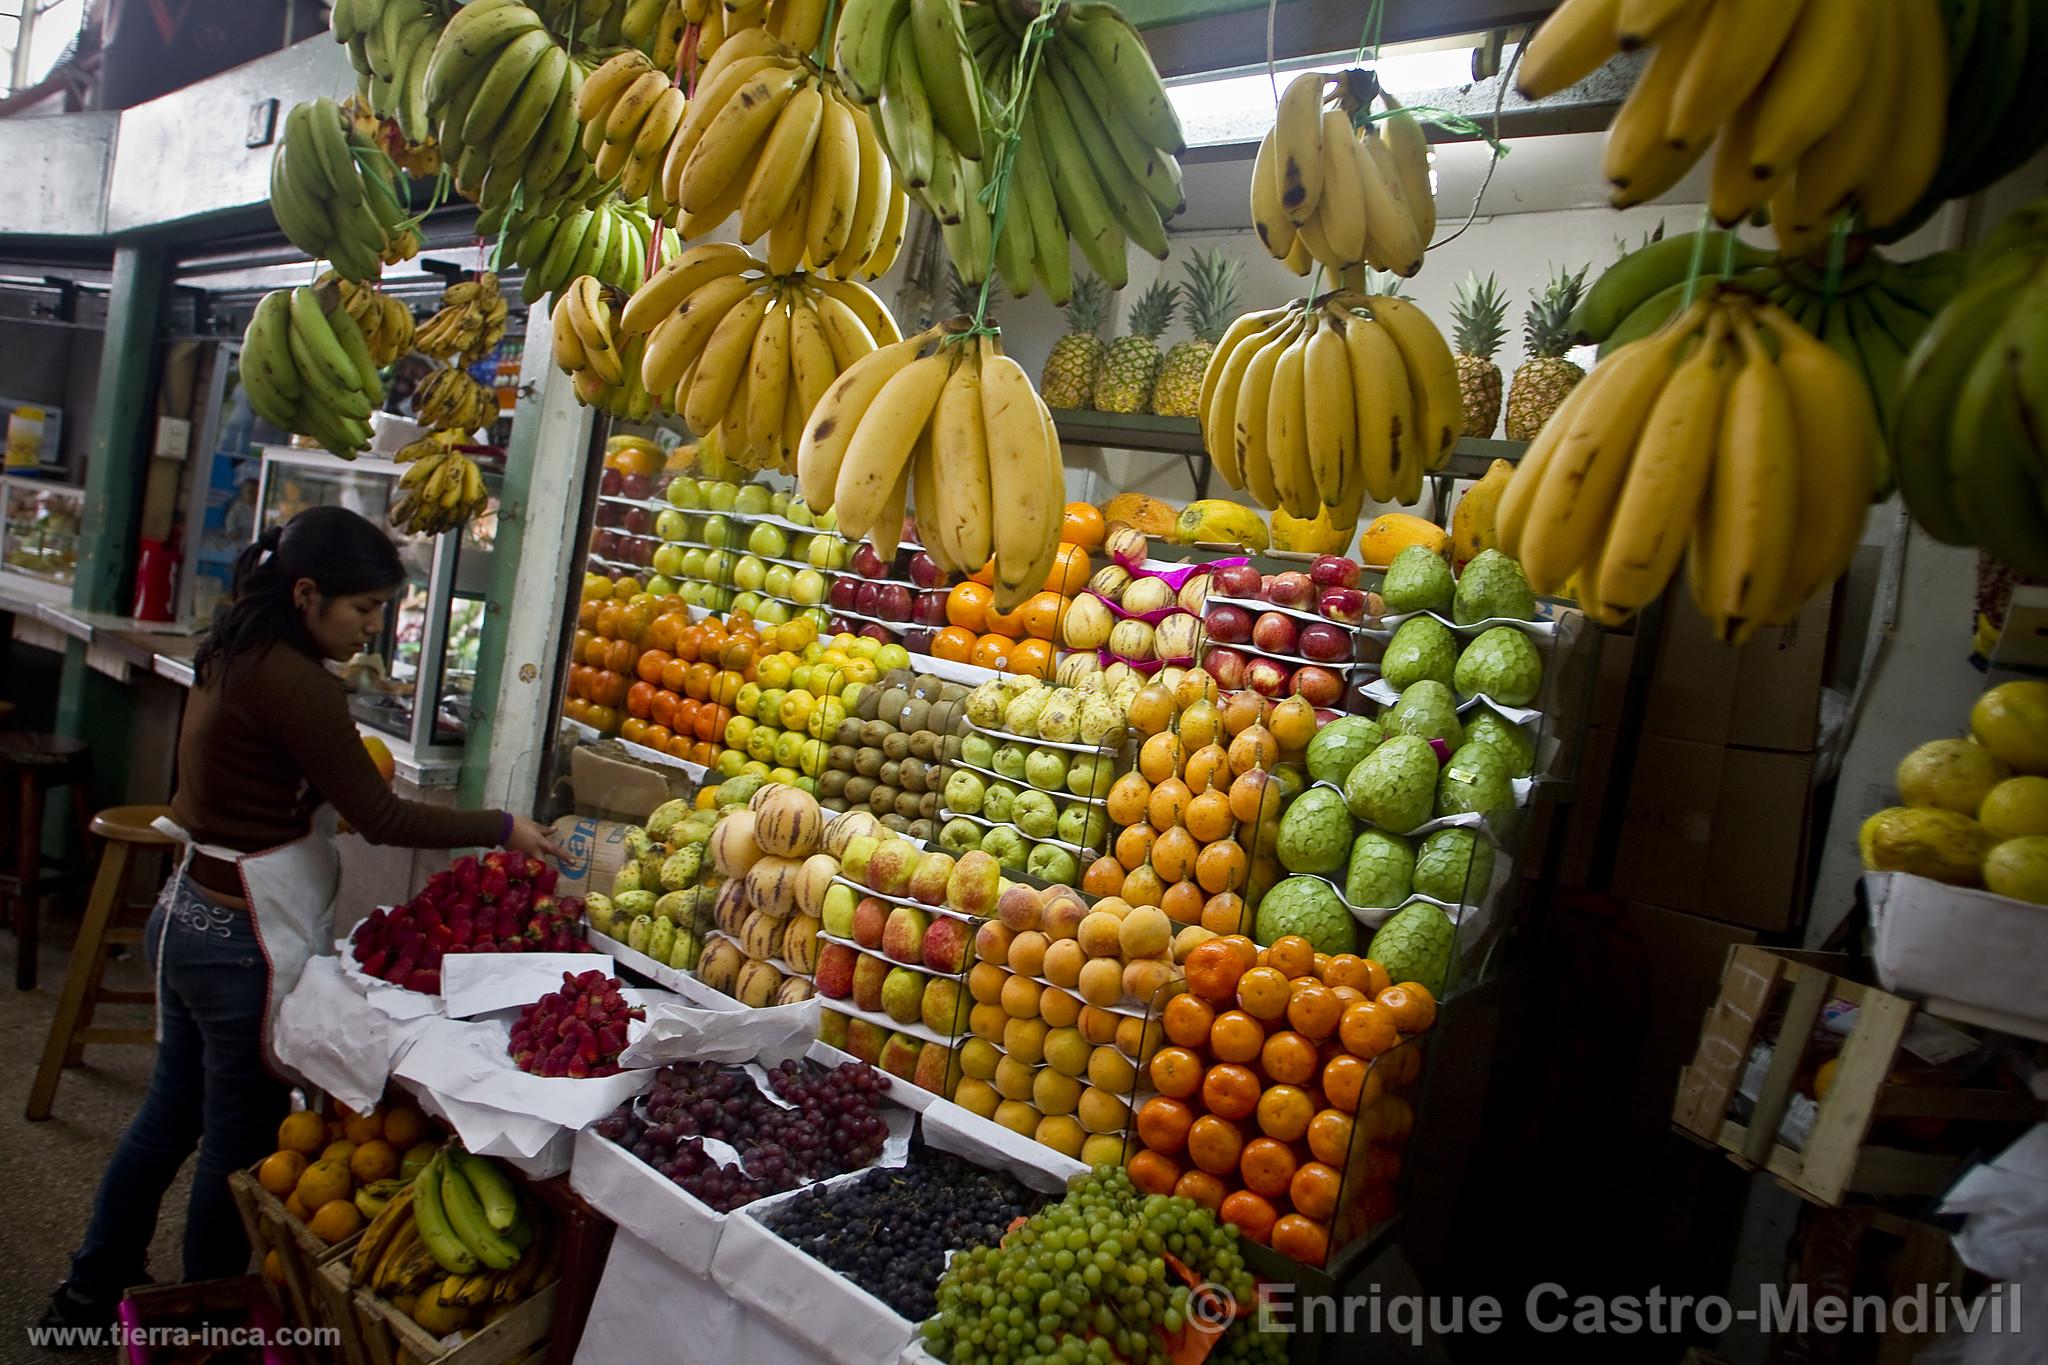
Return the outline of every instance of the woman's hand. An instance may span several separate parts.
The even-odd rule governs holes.
[[[528,818],[514,814],[512,818],[512,834],[505,840],[504,848],[531,856],[552,858],[559,863],[568,861],[572,855],[549,840],[546,828]]]

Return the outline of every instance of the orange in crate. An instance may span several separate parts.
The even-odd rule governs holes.
[[[1276,1220],[1270,1229],[1269,1240],[1274,1250],[1304,1264],[1321,1266],[1328,1255],[1328,1233],[1325,1225],[1296,1212],[1283,1215]]]
[[[1133,1153],[1128,1159],[1127,1168],[1133,1184],[1143,1193],[1167,1195],[1171,1193],[1181,1174],[1180,1164],[1171,1157],[1150,1148]]]
[[[1173,1098],[1185,1098],[1194,1094],[1202,1087],[1203,1065],[1200,1057],[1187,1047],[1169,1046],[1158,1049],[1149,1063],[1148,1072],[1154,1088],[1161,1094]]]
[[[1290,1182],[1288,1197],[1297,1212],[1311,1219],[1325,1221],[1334,1214],[1340,1196],[1342,1179],[1340,1172],[1330,1164],[1318,1159],[1304,1162],[1298,1166]]]
[[[1297,1164],[1286,1143],[1270,1136],[1259,1136],[1247,1142],[1240,1157],[1240,1169],[1246,1188],[1269,1199],[1284,1197],[1288,1190]]]
[[[1164,1096],[1152,1096],[1140,1108],[1135,1119],[1139,1138],[1150,1150],[1172,1156],[1185,1149],[1189,1130],[1196,1117],[1192,1109],[1183,1101]]]
[[[1375,997],[1375,1003],[1391,1020],[1395,1028],[1404,1034],[1415,1034],[1427,1031],[1434,1023],[1437,1004],[1428,989],[1417,982],[1404,982],[1382,989]]]
[[[1303,1138],[1317,1110],[1315,1102],[1309,1092],[1299,1086],[1290,1084],[1276,1084],[1267,1088],[1260,1098],[1256,1112],[1259,1128],[1268,1136],[1284,1143],[1293,1143]]]
[[[1346,1007],[1340,1019],[1339,1038],[1344,1048],[1355,1056],[1369,1060],[1395,1047],[1399,1042],[1399,1034],[1389,1014],[1375,1003],[1360,1002]]]
[[[1054,654],[1052,645],[1045,639],[1034,638],[1019,641],[1010,654],[1010,671],[1023,675],[1048,680],[1052,677],[1054,669]]]
[[[1307,1085],[1316,1077],[1318,1065],[1318,1054],[1314,1043],[1302,1035],[1289,1029],[1273,1033],[1265,1039],[1259,1054],[1260,1065],[1271,1080],[1290,1085]]]
[[[1212,1113],[1195,1118],[1187,1133],[1187,1150],[1189,1158],[1200,1169],[1219,1177],[1234,1176],[1244,1145],[1243,1135],[1236,1124],[1227,1119]]]
[[[1233,1009],[1215,1016],[1209,1031],[1208,1044],[1211,1054],[1220,1061],[1228,1063],[1250,1063],[1259,1057],[1265,1040],[1265,1031],[1259,1022],[1241,1010]]]
[[[1261,1086],[1257,1073],[1247,1066],[1231,1063],[1222,1063],[1209,1068],[1203,1079],[1201,1090],[1202,1100],[1210,1114],[1231,1120],[1249,1119],[1255,1112],[1261,1093]]]
[[[1011,652],[1015,642],[1004,634],[988,633],[979,637],[970,656],[970,662],[977,666],[1000,670],[1007,670]]]
[[[1276,1211],[1268,1200],[1249,1190],[1238,1190],[1227,1196],[1219,1207],[1218,1216],[1225,1222],[1238,1227],[1242,1235],[1258,1243],[1267,1244],[1270,1240],[1276,1217]]]
[[[1186,1198],[1212,1211],[1218,1209],[1229,1188],[1216,1176],[1197,1168],[1184,1172],[1172,1191],[1175,1195]]]
[[[1234,1002],[1238,981],[1245,969],[1243,960],[1233,945],[1220,938],[1207,941],[1193,949],[1181,963],[1190,990],[1205,1000],[1215,1003]]]
[[[1207,1044],[1215,1014],[1212,1006],[1190,991],[1173,995],[1162,1012],[1162,1028],[1167,1039],[1173,1044],[1188,1048],[1199,1048]]]

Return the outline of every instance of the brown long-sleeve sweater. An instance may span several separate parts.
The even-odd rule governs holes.
[[[504,813],[443,808],[403,799],[393,793],[367,754],[348,711],[345,686],[307,653],[284,642],[214,666],[208,683],[191,690],[182,721],[178,752],[179,778],[172,804],[176,819],[200,841],[253,853],[306,835],[316,806],[325,801],[372,843],[427,848],[491,846],[502,836]],[[238,896],[242,889],[229,867],[196,857],[194,878],[207,888]]]

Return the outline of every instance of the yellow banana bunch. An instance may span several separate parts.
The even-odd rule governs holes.
[[[792,470],[805,424],[831,384],[857,360],[901,338],[897,325],[879,298],[864,285],[811,272],[780,273],[741,246],[707,242],[688,249],[633,293],[618,321],[621,336],[646,340],[638,373],[645,390],[681,416],[700,434],[718,433],[723,451],[743,468]]]
[[[824,44],[829,53],[827,18],[837,20],[829,0],[743,0],[737,4],[727,4],[719,0],[669,0],[669,9],[685,24],[697,24],[696,54],[700,60],[712,56],[729,36],[745,30],[764,30],[779,41],[808,55]],[[662,63],[659,50],[654,54],[658,65],[672,66],[674,58]]]
[[[505,334],[509,306],[500,292],[497,274],[485,271],[474,279],[451,284],[443,291],[438,312],[416,331],[414,347],[437,361],[449,361],[459,356],[464,363],[474,364],[493,352]]]
[[[894,553],[908,513],[915,517],[919,542],[947,573],[970,573],[993,559],[994,602],[1008,611],[1042,588],[1057,551],[1065,492],[1060,446],[1052,419],[1025,371],[989,336],[956,335],[939,326],[881,348],[848,367],[829,387],[804,428],[795,471],[805,496],[815,509],[835,508],[842,536],[867,539],[884,558]]]
[[[1495,509],[1501,549],[1521,561],[1537,593],[1552,593],[1576,573],[1581,604],[1598,621],[1615,624],[1660,595],[1685,556],[1694,600],[1724,643],[1742,643],[1761,625],[1784,622],[1845,570],[1857,544],[1882,457],[1880,426],[1868,389],[1853,365],[1773,305],[1741,292],[1701,286],[1709,292],[1659,332],[1615,349],[1572,392],[1527,450]]]
[[[1435,324],[1410,301],[1342,289],[1313,304],[1299,302],[1239,317],[1226,331],[1208,361],[1198,401],[1205,443],[1225,480],[1263,505],[1309,521],[1323,515],[1339,531],[1355,526],[1364,500],[1413,504],[1421,495],[1424,475],[1447,463],[1462,421],[1455,359]]]
[[[653,401],[640,378],[646,339],[641,335],[625,336],[619,332],[619,309],[613,305],[618,292],[587,275],[579,277],[558,293],[552,317],[552,355],[558,367],[572,378],[579,401],[627,421],[644,422],[652,415]]]
[[[617,180],[619,196],[629,202],[647,198],[650,218],[673,219],[673,207],[662,198],[662,171],[672,139],[683,118],[686,105],[685,94],[637,48],[627,48],[600,65],[582,85],[575,112],[581,126],[580,147],[602,181]]]
[[[1275,125],[1264,138],[1254,161],[1250,202],[1253,223],[1270,254],[1304,276],[1316,262],[1338,274],[1362,265],[1410,277],[1418,271],[1436,224],[1427,139],[1419,122],[1379,88],[1371,72],[1352,70],[1333,75],[1309,71],[1293,79],[1281,97]],[[1376,93],[1387,105],[1387,113],[1366,122]]]
[[[1610,127],[1604,166],[1617,207],[1645,202],[1669,191],[1713,147],[1710,208],[1719,222],[1730,226],[1768,204],[1780,248],[1803,256],[1824,246],[1836,216],[1854,207],[1865,229],[1897,223],[1918,206],[1943,163],[1949,84],[1948,37],[1938,0],[1870,4],[1856,0],[1566,0],[1531,38],[1519,69],[1518,90],[1537,99],[1580,79],[1619,50],[1649,45],[1652,57]]]
[[[489,496],[477,463],[454,447],[461,441],[461,434],[447,430],[403,447],[393,459],[407,466],[399,481],[399,496],[388,513],[391,524],[412,534],[433,535],[460,527],[487,508]]]
[[[499,404],[496,392],[461,369],[449,367],[434,371],[421,382],[414,394],[414,413],[433,430],[467,434],[493,426],[499,417]]]
[[[361,331],[373,362],[380,369],[387,367],[414,348],[415,325],[411,310],[401,301],[376,289],[345,280],[331,270],[322,274],[316,282],[318,289],[331,285],[337,290],[340,304]]]

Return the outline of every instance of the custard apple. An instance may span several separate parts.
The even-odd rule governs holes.
[[[1352,845],[1346,877],[1345,900],[1355,908],[1387,908],[1402,904],[1411,894],[1416,855],[1412,842],[1407,838],[1374,828],[1360,833]]]
[[[1307,937],[1317,952],[1331,954],[1357,952],[1357,926],[1334,887],[1316,876],[1290,876],[1269,889],[1257,908],[1253,933],[1260,944],[1269,944],[1279,937],[1291,934]]]
[[[1479,902],[1491,880],[1494,856],[1491,844],[1475,831],[1465,828],[1437,830],[1426,837],[1417,851],[1412,882],[1414,891],[1451,904]]]
[[[1426,739],[1442,739],[1454,749],[1463,741],[1463,729],[1456,707],[1456,698],[1449,687],[1432,679],[1425,679],[1409,686],[1384,718],[1387,733],[1413,735]]]
[[[1452,606],[1452,620],[1461,625],[1489,619],[1528,620],[1536,617],[1534,597],[1527,579],[1518,562],[1497,549],[1486,549],[1474,557],[1458,580]]]
[[[1437,783],[1436,814],[1441,815],[1490,812],[1513,807],[1514,791],[1505,763],[1495,747],[1469,744],[1457,749],[1443,767]]]
[[[1275,853],[1281,865],[1290,872],[1334,874],[1342,867],[1353,826],[1342,794],[1328,787],[1313,787],[1304,792],[1284,811],[1275,843]]]
[[[1484,744],[1499,750],[1511,777],[1525,777],[1531,775],[1534,759],[1534,745],[1522,728],[1490,708],[1482,705],[1474,710],[1464,728],[1464,744]]]
[[[1388,568],[1380,591],[1387,614],[1403,614],[1416,611],[1445,611],[1453,605],[1454,584],[1450,567],[1442,556],[1421,545],[1411,545],[1397,552]]]
[[[1382,677],[1395,689],[1403,691],[1418,681],[1430,679],[1449,685],[1453,682],[1457,664],[1457,640],[1450,627],[1433,617],[1419,616],[1404,622],[1390,640],[1381,663]]]
[[[1352,816],[1393,832],[1408,832],[1431,818],[1439,764],[1434,750],[1427,741],[1415,736],[1392,736],[1356,766],[1344,782],[1344,800]]]
[[[1384,737],[1381,723],[1374,719],[1357,716],[1343,716],[1318,730],[1307,746],[1305,757],[1306,768],[1312,780],[1340,785],[1354,766],[1377,746]]]
[[[1449,972],[1455,933],[1451,920],[1436,906],[1419,902],[1393,915],[1374,934],[1364,955],[1380,963],[1394,982],[1417,981],[1435,996],[1442,997]]]
[[[1543,671],[1541,657],[1525,632],[1512,626],[1496,626],[1485,631],[1469,644],[1457,659],[1453,681],[1459,693],[1466,696],[1483,694],[1507,706],[1526,706],[1536,698],[1540,690]]]

